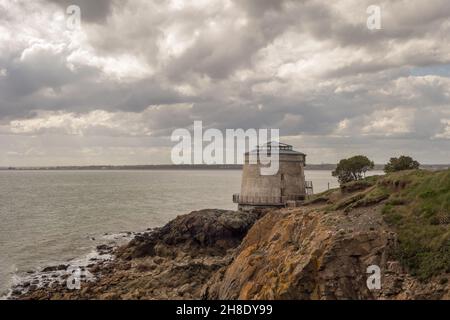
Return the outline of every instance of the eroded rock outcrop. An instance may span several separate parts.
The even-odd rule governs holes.
[[[117,254],[120,258],[128,260],[148,256],[175,256],[181,252],[194,256],[202,255],[224,255],[228,250],[238,246],[256,220],[264,213],[260,212],[254,212],[246,214],[234,211],[218,210],[206,209],[208,210],[195,211],[189,214],[180,216],[166,224],[164,227],[156,229],[151,232],[142,234],[138,236],[127,245],[119,249]]]
[[[369,265],[386,265],[388,252],[395,242],[395,235],[383,228],[380,219],[375,219],[372,212],[362,212],[356,217],[344,217],[317,211],[309,211],[304,209],[274,211],[267,215],[252,228],[240,247],[232,263],[218,272],[205,288],[205,297],[211,299],[374,299],[376,295],[367,289],[366,282],[367,277],[366,270]]]
[[[251,227],[264,213],[260,212],[254,212],[250,214],[232,211],[211,209],[193,212],[176,218],[163,227],[139,234],[131,242],[115,250],[116,259],[112,261],[101,261],[90,266],[89,271],[98,279],[94,282],[83,282],[80,290],[69,290],[65,283],[56,284],[43,288],[33,288],[25,294],[19,294],[14,298],[25,299],[196,299],[200,298],[203,285],[207,282],[216,271],[225,266],[230,264],[235,248],[239,245]]]
[[[373,184],[358,183],[358,188],[332,191],[326,195],[320,196],[321,201],[313,201],[301,208],[277,210],[268,213],[253,226],[235,253],[232,263],[216,272],[203,289],[203,298],[208,299],[450,299],[449,273],[443,273],[422,281],[408,273],[396,259],[394,254],[398,246],[398,234],[386,224],[383,218],[382,211],[387,198],[384,194],[380,195]],[[367,284],[369,266],[379,266],[381,273],[381,288],[369,290]]]

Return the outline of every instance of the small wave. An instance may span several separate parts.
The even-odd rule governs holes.
[[[8,300],[26,293],[31,290],[35,290],[41,288],[46,288],[56,284],[60,285],[68,282],[69,277],[77,273],[81,275],[82,281],[95,281],[96,279],[87,269],[100,262],[111,261],[114,259],[113,252],[115,248],[131,240],[137,233],[129,232],[120,232],[122,233],[106,234],[99,237],[99,244],[87,254],[81,257],[75,258],[62,264],[46,266],[38,271],[29,271],[25,273],[15,273],[12,277],[12,284],[10,289],[4,296],[0,297],[0,300]]]

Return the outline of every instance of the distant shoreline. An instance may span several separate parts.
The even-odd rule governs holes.
[[[14,167],[0,167],[0,171],[44,171],[83,170],[241,170],[243,165],[120,165],[116,166],[112,165],[93,165],[91,166],[58,166]],[[305,170],[334,170],[337,164],[311,164],[306,165]],[[450,164],[427,164],[425,165],[421,165],[420,169],[433,170],[444,170],[450,168]],[[376,164],[373,170],[383,170],[384,166],[383,164]]]

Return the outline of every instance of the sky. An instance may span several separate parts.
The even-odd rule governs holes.
[[[309,163],[334,163],[343,158],[359,154],[366,155],[377,163],[384,163],[391,157],[406,154],[425,164],[450,164],[450,2],[446,0],[347,0],[329,1],[307,0],[64,0],[0,0],[0,166],[171,164],[172,132],[179,128],[192,128],[194,121],[202,121],[205,128],[230,129],[279,128],[282,141],[305,153]],[[381,29],[369,29],[367,7],[379,5]],[[81,8],[81,26],[73,29],[68,22],[72,15],[66,11],[71,4]]]

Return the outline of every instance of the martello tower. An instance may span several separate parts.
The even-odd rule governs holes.
[[[275,144],[270,142],[249,152],[245,153],[245,160],[243,168],[241,187],[241,193],[233,195],[233,202],[238,204],[239,210],[246,211],[259,207],[283,207],[290,204],[295,206],[297,202],[305,199],[307,193],[311,192],[312,184],[305,181],[304,171],[306,155],[293,149],[291,145],[279,143]],[[261,167],[264,165],[259,161],[250,161],[250,156],[258,155],[263,152],[270,154],[273,152],[279,152],[279,171],[274,175],[261,175]]]

